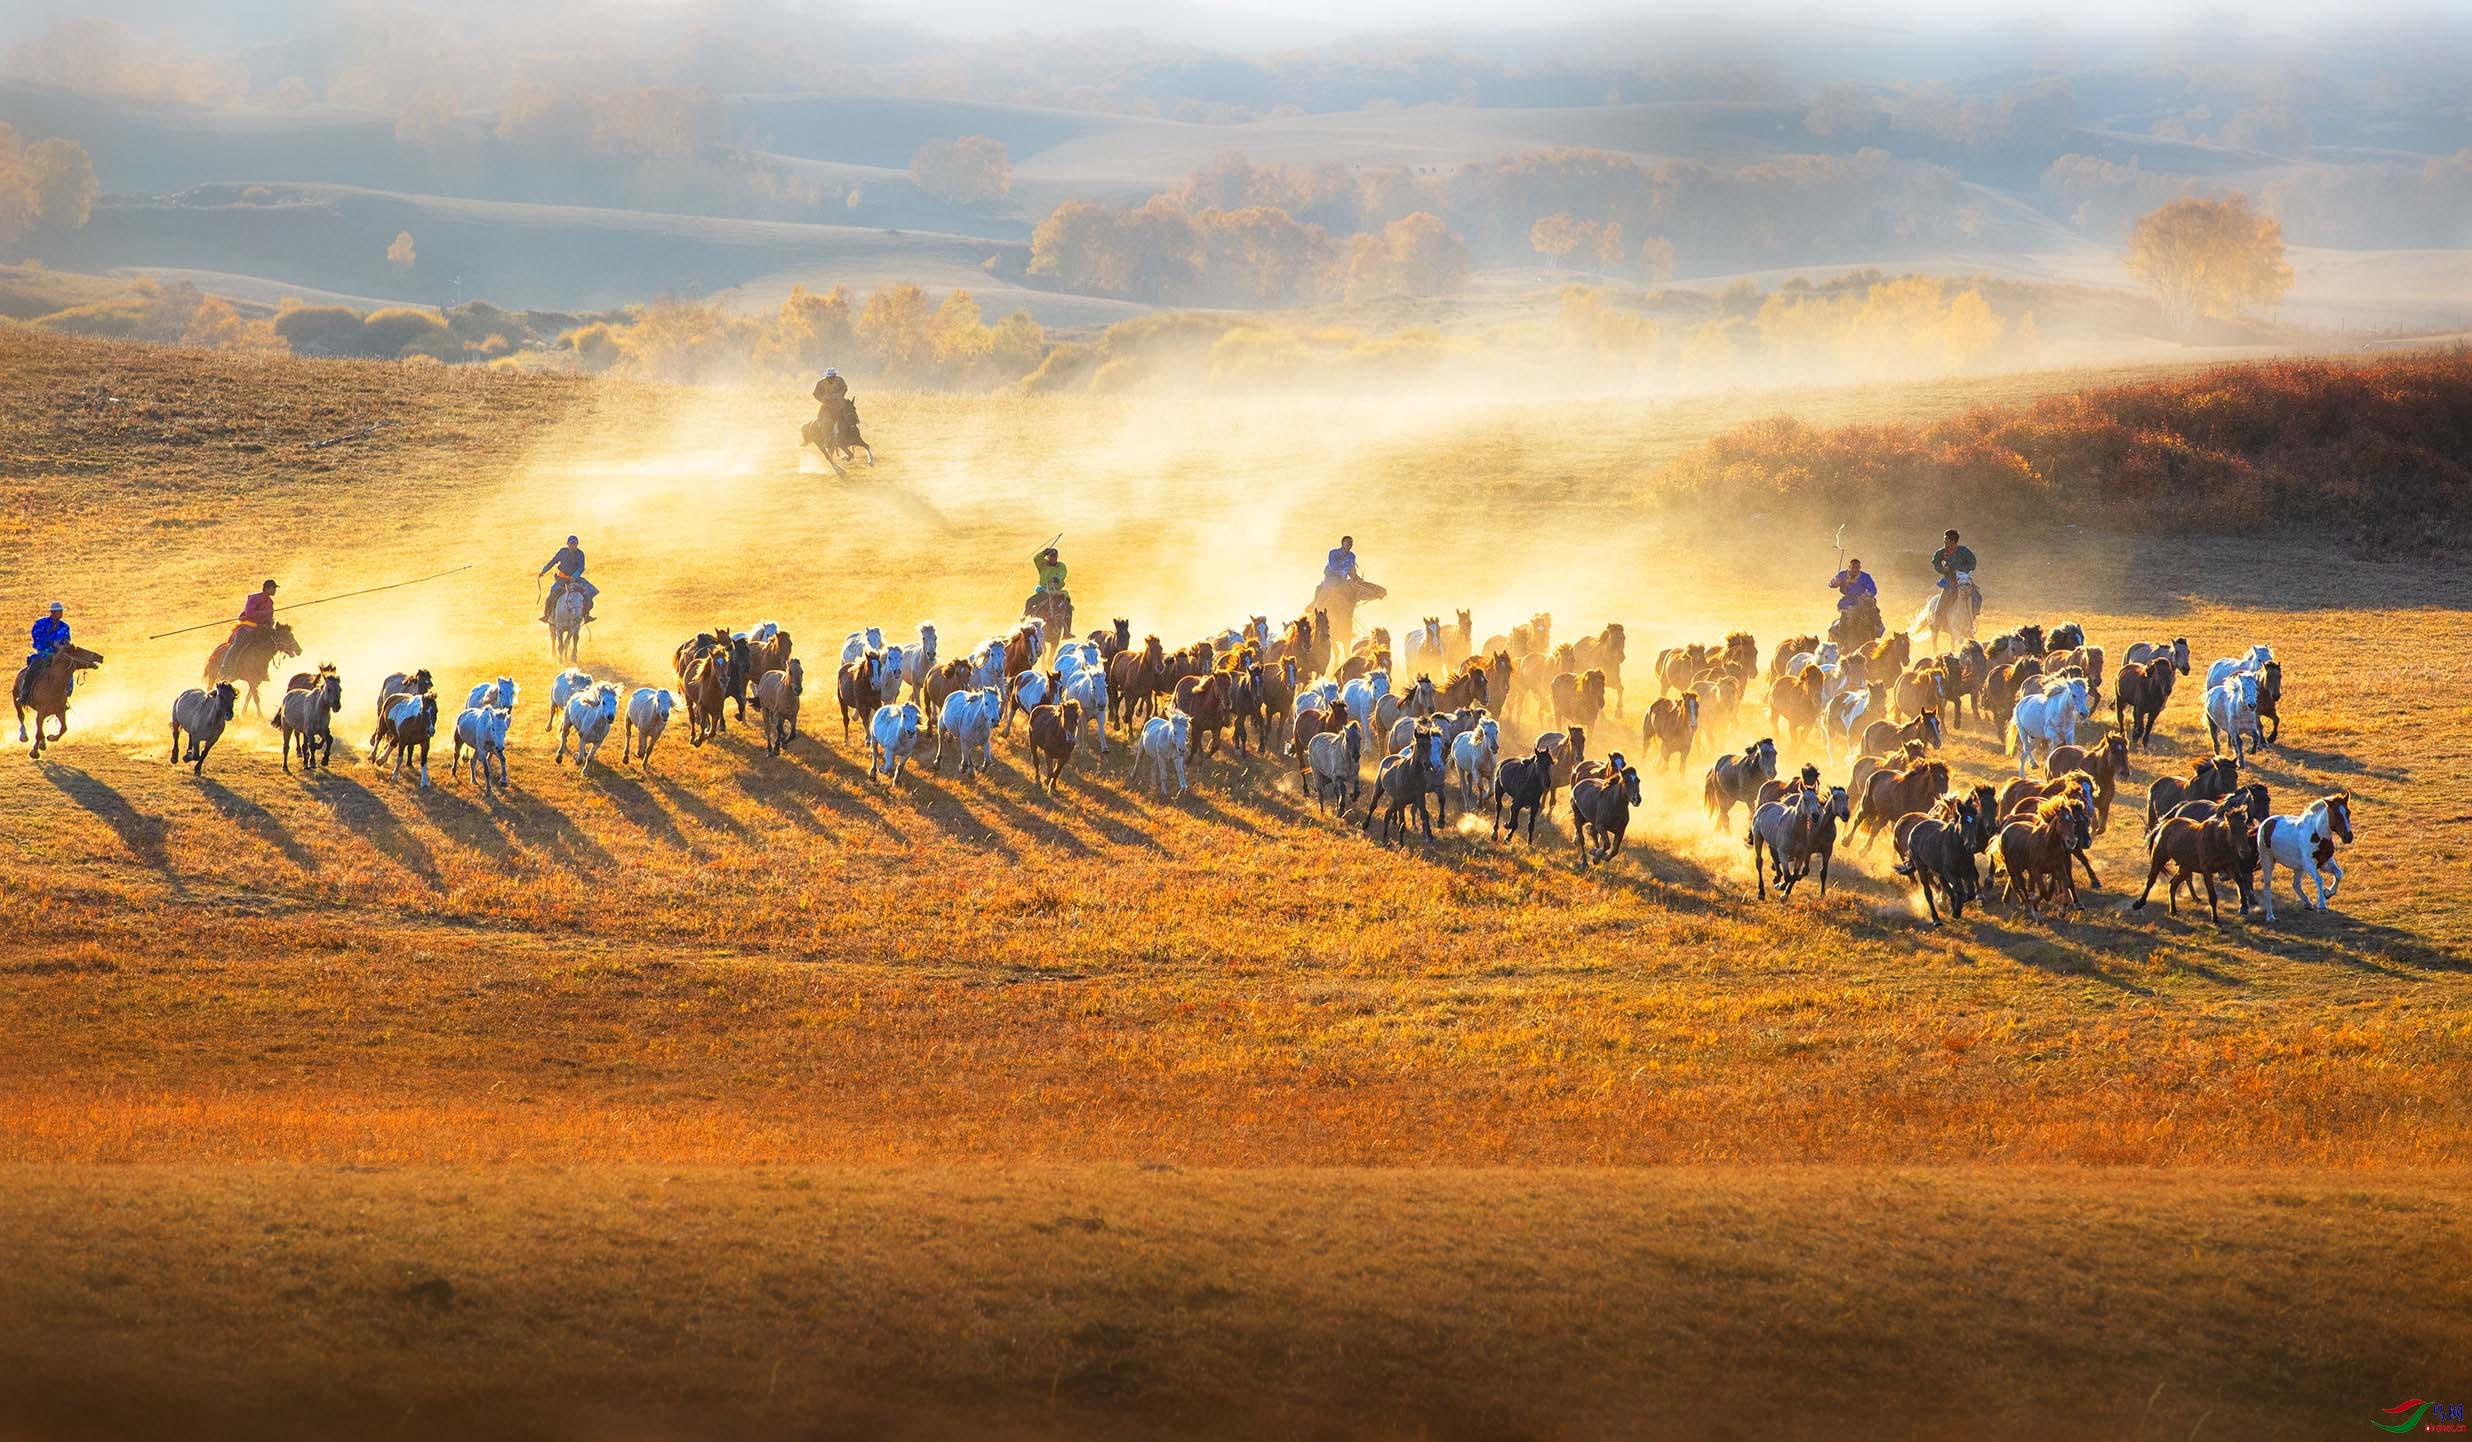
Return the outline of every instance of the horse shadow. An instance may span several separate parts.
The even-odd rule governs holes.
[[[691,857],[702,858],[706,853],[682,831],[645,786],[641,773],[613,768],[597,778],[601,791],[623,818],[663,844],[683,850]]]
[[[438,878],[437,864],[429,847],[398,820],[393,811],[379,795],[343,772],[327,771],[310,794],[333,811],[344,830],[364,838],[397,865],[425,881],[435,883]]]
[[[914,811],[952,839],[971,848],[989,851],[1009,861],[1019,861],[1020,853],[1007,837],[968,804],[994,788],[992,779],[982,783],[977,775],[950,788],[938,780],[924,781],[914,796]],[[971,787],[970,791],[958,789],[963,785]]]
[[[2273,747],[2249,752],[2250,769],[2299,782],[2296,768],[2303,767],[2318,772],[2392,782],[2411,780],[2409,771],[2399,767],[2376,767],[2344,753],[2311,750],[2277,742]],[[2268,757],[2280,764],[2273,768],[2264,764]]]
[[[167,854],[168,824],[164,818],[141,812],[109,785],[77,767],[57,764],[45,759],[37,768],[56,789],[110,827],[133,859],[160,874],[178,895],[186,891]]]
[[[742,841],[753,839],[755,833],[743,823],[730,816],[666,774],[645,776],[643,781],[678,812],[705,829],[724,832]]]
[[[595,837],[560,808],[537,793],[529,793],[522,804],[513,803],[501,791],[499,801],[488,813],[494,826],[527,845],[536,846],[547,852],[558,866],[583,870],[603,870],[613,865],[614,859]]]
[[[990,786],[981,793],[991,810],[1011,828],[1042,844],[1056,847],[1075,857],[1085,857],[1093,854],[1089,844],[1071,831],[1057,816],[1034,811],[1011,795],[1001,786]],[[1018,783],[1024,794],[1037,797],[1042,806],[1051,807],[1066,799],[1062,795],[1050,796],[1025,772]]]
[[[321,868],[316,854],[299,842],[281,822],[262,805],[234,792],[215,779],[201,776],[194,779],[196,786],[218,813],[244,831],[273,846],[295,867],[304,872],[313,873]]]

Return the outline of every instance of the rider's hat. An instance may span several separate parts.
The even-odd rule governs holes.
[[[49,604],[48,609],[49,612],[57,613],[66,610],[62,602],[55,600]]]
[[[1944,531],[1944,539],[1954,540],[1959,538],[1959,533],[1956,529],[1952,528]]]
[[[271,578],[263,581],[261,589],[270,591],[278,589],[277,582]]]
[[[575,545],[579,544],[579,537],[575,535],[571,534],[566,539],[566,544],[571,545]]]
[[[837,368],[828,367],[824,373],[824,378],[838,378],[838,373]]]

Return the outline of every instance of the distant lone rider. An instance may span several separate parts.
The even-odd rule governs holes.
[[[569,535],[562,547],[535,575],[556,574],[544,600],[542,618],[544,622],[552,622],[557,603],[567,589],[572,588],[582,595],[585,608],[583,620],[590,621],[598,587],[585,578],[586,560],[577,536]]]
[[[36,620],[31,629],[31,653],[18,677],[14,698],[19,706],[27,705],[26,688],[37,666],[54,652],[71,644],[71,629],[65,618],[64,603],[55,600],[49,605],[46,614]]]
[[[1865,571],[1859,558],[1854,558],[1834,576],[1828,585],[1841,594],[1837,609],[1844,611],[1854,609],[1866,600],[1877,601],[1877,587],[1874,578]]]
[[[1059,550],[1052,545],[1038,552],[1033,558],[1038,592],[1050,594],[1066,594],[1067,566],[1061,561]]]
[[[828,368],[813,388],[812,394],[818,405],[817,418],[802,431],[807,440],[815,445],[837,472],[841,469],[833,457],[833,451],[865,451],[871,467],[875,460],[871,446],[861,435],[855,403],[850,399],[848,383],[835,368]]]

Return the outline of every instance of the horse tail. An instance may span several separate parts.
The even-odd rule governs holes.
[[[2011,716],[2003,721],[2003,740],[2004,754],[2016,754],[2020,730],[2013,711]]]

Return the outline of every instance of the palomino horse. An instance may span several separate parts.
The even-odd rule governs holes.
[[[554,661],[570,665],[576,662],[579,653],[581,633],[585,622],[585,599],[579,589],[569,588],[563,592],[553,605],[548,623],[550,640]]]
[[[74,674],[101,666],[103,655],[72,644],[57,649],[35,664],[21,670],[12,696],[24,698],[15,702],[21,742],[29,740],[25,715],[30,708],[35,714],[31,756],[39,758],[50,743],[65,735],[68,700]],[[46,736],[44,721],[57,721],[57,729]]]
[[[1317,587],[1313,602],[1316,613],[1327,615],[1331,634],[1337,647],[1343,651],[1353,644],[1354,610],[1360,602],[1381,599],[1388,594],[1385,588],[1360,578],[1326,578]]]
[[[251,629],[239,638],[218,645],[209,657],[202,678],[209,688],[227,680],[247,687],[246,709],[261,714],[260,687],[268,680],[275,661],[300,655],[302,650],[289,623],[278,623],[266,630]]]

